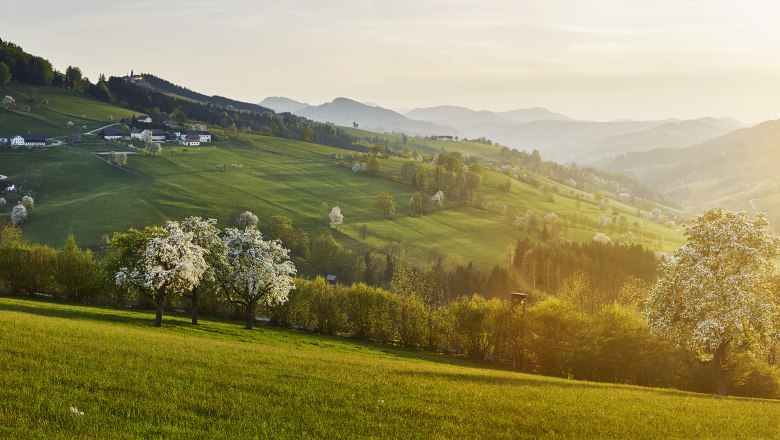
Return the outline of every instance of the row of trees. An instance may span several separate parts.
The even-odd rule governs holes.
[[[178,303],[183,295],[190,299],[193,312],[193,323],[197,323],[198,304],[202,295],[210,295],[243,308],[247,328],[253,328],[256,307],[284,302],[287,294],[293,287],[293,280],[296,270],[289,258],[288,252],[278,240],[264,240],[261,233],[251,226],[244,229],[229,228],[221,231],[216,228],[216,220],[191,217],[181,222],[169,221],[164,227],[156,226],[114,234],[100,258],[96,258],[91,251],[79,249],[73,237],[69,237],[62,249],[57,250],[44,246],[26,243],[17,227],[8,224],[0,229],[0,283],[13,293],[54,293],[72,300],[81,300],[109,293],[120,304],[128,294],[149,298],[156,307],[155,325],[160,327],[165,306]]]
[[[278,240],[264,241],[261,233],[251,226],[244,229],[229,228],[221,232],[215,226],[216,220],[191,217],[180,223],[169,221],[165,227],[147,227],[143,231],[131,230],[125,233],[115,233],[111,240],[112,259],[111,263],[117,284],[127,290],[140,293],[153,300],[157,311],[155,325],[160,326],[165,303],[187,294],[191,297],[193,310],[193,322],[197,322],[197,308],[200,296],[208,291],[242,307],[245,311],[246,329],[252,329],[258,304],[271,305],[285,301],[288,292],[294,287],[293,280],[296,270],[289,258],[288,250],[283,248]]]
[[[581,270],[588,278],[588,289],[611,298],[616,295],[628,276],[636,277],[649,284],[655,279],[658,264],[653,252],[640,245],[620,244],[607,244],[594,241],[582,243],[555,241],[537,242],[526,239],[516,241],[513,252],[513,267],[526,278],[534,289],[542,289],[550,291],[558,291],[562,289],[571,275]]]

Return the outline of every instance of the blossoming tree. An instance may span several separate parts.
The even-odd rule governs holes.
[[[294,288],[295,267],[289,259],[289,250],[282,247],[280,240],[263,241],[261,233],[252,227],[243,230],[229,228],[224,231],[222,239],[226,248],[226,266],[218,275],[226,301],[245,307],[246,329],[253,329],[256,309],[259,304],[270,306],[286,302],[290,291]]]
[[[330,224],[331,227],[336,228],[343,224],[344,217],[341,210],[339,206],[334,206],[329,214]]]
[[[750,353],[760,353],[767,349],[774,331],[773,320],[777,309],[772,300],[771,279],[774,269],[772,259],[778,255],[780,240],[770,233],[767,220],[761,213],[753,220],[744,212],[735,213],[716,207],[698,217],[686,228],[687,244],[676,251],[673,259],[662,265],[662,273],[651,290],[646,302],[646,317],[652,333],[666,337],[691,351],[704,361],[712,361],[717,394],[727,394],[727,385],[723,365],[727,352],[731,350],[744,350]]]
[[[182,294],[192,301],[192,312],[191,316],[192,324],[198,324],[198,309],[200,300],[203,295],[217,290],[216,273],[225,269],[225,246],[219,235],[220,231],[216,226],[217,219],[205,219],[195,216],[184,219],[181,223],[181,228],[186,232],[192,234],[192,242],[202,248],[204,252],[203,257],[207,264],[206,269],[198,283],[189,291]]]
[[[20,203],[13,208],[10,216],[11,222],[15,225],[19,225],[25,222],[28,216],[27,209]]]
[[[112,246],[120,249],[121,254],[120,261],[122,265],[116,273],[115,280],[118,285],[130,290],[136,290],[149,297],[155,302],[157,312],[154,326],[161,326],[164,305],[167,298],[181,295],[198,284],[207,267],[204,257],[204,249],[193,242],[193,232],[184,232],[178,222],[168,222],[164,228],[158,227],[146,228],[143,232],[133,230],[123,234],[115,234],[112,240]]]

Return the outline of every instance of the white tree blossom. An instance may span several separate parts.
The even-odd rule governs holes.
[[[367,164],[364,162],[357,162],[353,165],[352,170],[354,172],[365,172],[366,170]]]
[[[599,214],[598,221],[599,225],[602,226],[606,226],[611,225],[613,221],[612,218],[602,213],[603,214]]]
[[[5,206],[7,203],[5,198],[0,198],[0,206]]]
[[[146,285],[151,289],[157,291],[164,291],[174,294],[179,294],[191,288],[199,282],[200,278],[206,269],[206,265],[203,257],[204,249],[192,242],[193,234],[183,231],[177,222],[168,222],[165,228],[166,234],[151,238],[147,244],[145,249],[143,266]]]
[[[162,152],[162,148],[161,144],[154,142],[153,142],[146,145],[146,148],[150,153],[152,155],[158,154]]]
[[[712,360],[715,371],[717,393],[726,393],[726,384],[722,366],[727,350],[741,348],[752,354],[763,353],[770,345],[770,338],[775,331],[773,321],[777,307],[772,299],[771,278],[774,272],[773,258],[779,254],[780,242],[770,231],[766,218],[761,214],[751,220],[745,212],[736,213],[717,208],[706,212],[692,221],[685,231],[688,242],[674,253],[674,258],[662,264],[662,274],[655,283],[646,302],[646,317],[652,333],[666,337],[696,354],[702,360]]]
[[[32,209],[34,206],[34,201],[32,197],[28,196],[24,196],[21,200],[21,204],[28,210]]]
[[[431,201],[436,205],[440,207],[443,205],[445,199],[445,195],[443,191],[439,190],[432,196]]]
[[[10,110],[15,104],[15,100],[12,96],[8,95],[6,95],[3,99],[2,103],[7,106],[8,109]]]
[[[13,208],[11,214],[11,222],[15,225],[19,225],[25,222],[28,216],[27,209],[20,203]]]
[[[604,244],[608,244],[612,242],[611,238],[609,237],[605,234],[601,232],[598,233],[593,236],[592,241]]]
[[[243,211],[238,217],[237,221],[237,225],[241,228],[255,228],[257,225],[259,220],[257,216],[250,211]]]
[[[205,219],[192,215],[181,222],[181,229],[192,234],[192,242],[203,249],[203,255],[207,265],[206,269],[198,283],[188,292],[183,294],[192,301],[192,324],[198,324],[198,306],[202,295],[209,291],[215,291],[217,287],[217,272],[224,272],[227,264],[225,258],[226,248],[219,235],[220,231],[216,228],[217,219]]]
[[[295,266],[289,259],[289,250],[284,248],[279,240],[264,241],[259,231],[251,228],[241,230],[230,228],[225,230],[222,239],[226,249],[226,268],[218,274],[227,300],[245,307],[246,329],[252,329],[257,305],[273,306],[287,301],[288,294],[294,287]]]
[[[117,284],[129,288],[136,288],[153,299],[157,306],[156,326],[160,326],[165,298],[169,296],[178,296],[191,289],[198,284],[207,267],[204,257],[204,249],[193,242],[193,232],[184,232],[178,222],[169,221],[164,228],[146,228],[142,251],[137,253],[127,266],[120,268],[115,277]]]
[[[126,166],[128,157],[126,153],[122,152],[111,152],[109,155],[109,160],[111,164],[119,166]]]
[[[329,216],[330,222],[330,226],[334,228],[344,223],[343,222],[344,217],[339,206],[334,206],[331,210]]]

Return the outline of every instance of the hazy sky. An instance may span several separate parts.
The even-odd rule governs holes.
[[[278,0],[68,1],[46,0],[24,1],[0,0],[3,22],[0,37],[48,59],[62,72],[70,64],[78,66],[94,81],[100,73],[115,75],[147,71],[194,90],[258,103],[265,96],[285,96],[316,105],[342,95],[392,108],[449,104],[495,110],[541,106],[579,118],[594,119],[729,116],[750,122],[780,117],[780,3],[767,0],[604,0],[476,1],[454,0]]]

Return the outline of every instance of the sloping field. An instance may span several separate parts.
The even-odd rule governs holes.
[[[208,321],[193,327],[182,317],[165,317],[162,328],[152,328],[152,313],[111,310],[0,297],[0,427],[1,438],[538,438],[777,438],[780,402],[716,397],[676,391],[571,381],[496,370],[456,359],[289,330],[264,327],[247,332],[236,322]],[[75,407],[84,415],[72,414],[69,408]]]

